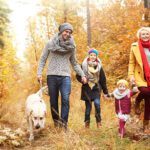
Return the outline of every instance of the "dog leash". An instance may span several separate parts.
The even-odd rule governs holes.
[[[40,87],[42,90],[42,80],[40,80]]]
[[[43,96],[42,85],[42,80],[38,81],[40,82],[40,86],[41,94],[41,98]]]
[[[41,94],[43,95],[45,89],[49,87],[45,86],[43,88],[43,84],[41,79],[39,82],[40,82],[40,86]]]

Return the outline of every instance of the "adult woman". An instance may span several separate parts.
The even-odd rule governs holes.
[[[51,110],[52,117],[54,121],[54,125],[57,126],[59,122],[61,126],[62,124],[64,128],[67,129],[67,125],[69,112],[69,98],[71,90],[71,82],[70,77],[71,73],[70,68],[70,62],[75,72],[76,70],[77,74],[81,75],[82,79],[83,82],[86,83],[86,79],[84,73],[81,68],[78,64],[76,58],[76,48],[72,34],[73,30],[73,28],[71,24],[67,23],[64,23],[59,26],[59,32],[54,35],[51,40],[49,40],[46,44],[39,61],[38,68],[37,76],[38,80],[42,80],[42,73],[48,57],[49,57],[49,62],[47,70],[47,83],[49,91],[50,98]],[[59,90],[61,94],[61,116],[59,116],[59,111],[58,102]]]
[[[150,29],[147,27],[143,27],[138,31],[137,35],[139,40],[138,41],[138,42],[132,44],[130,54],[129,66],[129,70],[128,75],[129,73],[130,82],[135,82],[140,92],[136,99],[135,105],[136,107],[135,111],[139,114],[138,110],[140,102],[143,98],[145,101],[144,119],[143,122],[144,132],[149,133],[148,124],[149,124],[150,116],[150,77]]]

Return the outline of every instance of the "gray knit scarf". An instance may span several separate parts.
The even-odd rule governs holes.
[[[59,32],[55,34],[50,41],[49,50],[56,52],[67,53],[74,50],[76,47],[73,37],[74,36],[70,36],[67,40],[64,41],[62,38],[61,34]]]
[[[118,88],[114,90],[113,94],[116,99],[119,100],[125,97],[130,91],[129,89],[126,90],[122,93],[119,92]]]

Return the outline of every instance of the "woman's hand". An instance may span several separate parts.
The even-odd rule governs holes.
[[[135,79],[136,78],[132,77],[131,76],[130,81],[132,84],[135,83]]]

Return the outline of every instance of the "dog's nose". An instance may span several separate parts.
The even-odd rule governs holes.
[[[40,125],[38,123],[36,126],[36,129],[39,129],[40,127]]]

